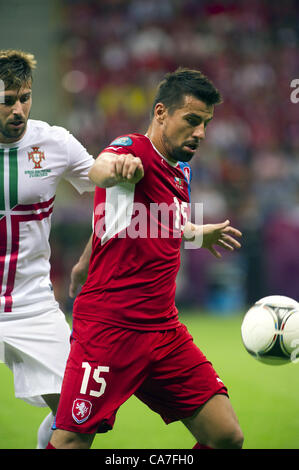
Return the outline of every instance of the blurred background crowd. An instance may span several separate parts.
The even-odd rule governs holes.
[[[291,101],[291,81],[299,77],[299,9],[297,0],[261,0],[57,0],[51,15],[51,24],[55,31],[50,40],[55,44],[52,56],[56,65],[58,108],[55,124],[64,125],[83,143],[94,157],[118,135],[134,132],[145,133],[149,122],[149,113],[157,85],[164,75],[180,66],[199,69],[212,80],[223,96],[223,103],[216,108],[213,122],[209,125],[205,142],[193,162],[192,201],[204,203],[204,223],[219,222],[229,218],[232,224],[243,232],[243,248],[232,254],[225,253],[221,262],[204,250],[189,250],[182,248],[182,265],[177,284],[177,299],[179,304],[225,314],[246,309],[248,305],[265,295],[278,294],[299,298],[299,103]],[[57,297],[65,311],[71,311],[71,301],[67,295],[70,270],[88,239],[91,228],[92,198],[88,195],[79,199],[70,188],[62,186],[57,197],[52,236],[52,275]]]

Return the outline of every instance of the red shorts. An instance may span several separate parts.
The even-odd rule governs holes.
[[[227,389],[201,351],[194,343],[192,337],[184,325],[174,329],[162,331],[139,331],[115,327],[94,321],[74,320],[70,354],[67,362],[59,405],[54,426],[56,428],[83,433],[105,432],[113,427],[117,410],[133,393],[154,411],[160,414],[163,420],[167,423],[192,416],[199,407],[216,394],[227,394]]]

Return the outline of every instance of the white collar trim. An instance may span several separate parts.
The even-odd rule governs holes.
[[[150,140],[151,144],[156,152],[171,166],[173,167],[177,167],[179,162],[175,163],[167,159],[164,155],[160,153],[158,149],[156,148],[147,134],[144,135]]]

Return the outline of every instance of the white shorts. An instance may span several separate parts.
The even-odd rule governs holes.
[[[61,389],[65,366],[69,352],[70,328],[63,313],[59,309],[53,310],[24,318],[13,314],[9,319],[0,321],[0,354],[2,351],[2,360],[12,370],[14,377],[15,396],[35,406],[47,406],[41,396],[49,394],[59,394]]]

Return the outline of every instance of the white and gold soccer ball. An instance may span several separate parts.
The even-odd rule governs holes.
[[[274,295],[260,299],[248,310],[243,319],[241,329],[241,334],[243,343],[247,351],[258,360],[266,364],[275,365],[287,364],[291,362],[295,363],[299,361],[299,303],[295,300],[288,297],[278,295]]]

